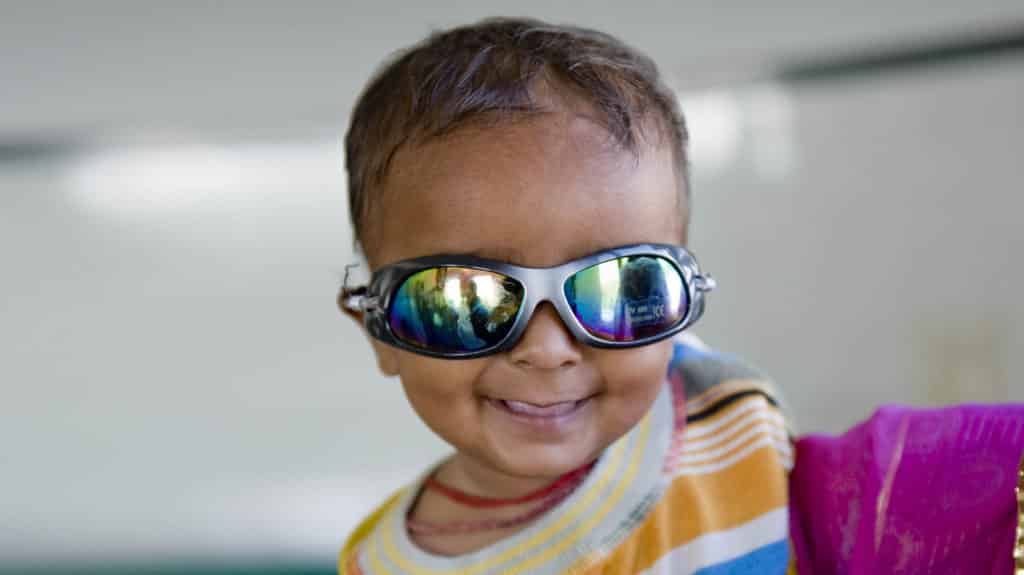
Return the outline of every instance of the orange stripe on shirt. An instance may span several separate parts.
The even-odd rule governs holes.
[[[738,421],[746,420],[758,414],[763,415],[769,415],[773,418],[783,420],[782,415],[779,409],[772,405],[764,396],[754,394],[743,398],[719,409],[716,413],[710,414],[704,418],[689,423],[687,433],[687,440],[702,439],[706,436],[718,436],[722,431],[734,425]],[[726,421],[732,418],[736,421]]]
[[[708,455],[736,440],[744,434],[760,427],[764,428],[756,435],[760,436],[769,435],[779,438],[783,441],[787,440],[786,429],[782,423],[764,411],[756,411],[747,416],[725,427],[714,437],[715,441],[706,444],[696,449],[687,449],[685,442],[681,449],[668,455],[673,458],[688,457],[699,457]],[[729,451],[735,451],[736,447]]]
[[[356,553],[351,553],[348,557],[347,561],[344,560],[339,563],[340,575],[364,575],[358,564],[358,558]]]
[[[586,567],[584,573],[630,573],[650,568],[659,558],[705,534],[737,527],[765,513],[787,505],[787,478],[780,470],[777,453],[770,445],[757,450],[734,465],[710,474],[695,476],[682,475],[674,480],[640,526],[615,548],[613,552],[598,563]]]

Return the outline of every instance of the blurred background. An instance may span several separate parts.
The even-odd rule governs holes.
[[[0,518],[0,572],[329,573],[344,536],[372,505],[446,451],[407,407],[397,382],[377,375],[367,342],[333,305],[346,263],[355,261],[347,217],[341,141],[355,96],[383,57],[437,29],[491,15],[527,15],[605,29],[652,55],[677,91],[690,122],[696,198],[691,246],[720,283],[697,333],[711,346],[743,356],[778,380],[799,432],[839,432],[868,417],[880,403],[1024,402],[1024,225],[1024,4],[1018,0],[809,3],[528,2],[0,2]]]

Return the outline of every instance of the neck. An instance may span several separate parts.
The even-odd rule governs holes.
[[[439,468],[435,476],[438,481],[467,493],[489,498],[504,499],[521,497],[544,488],[559,479],[562,475],[521,476],[505,473],[463,454],[456,454]]]

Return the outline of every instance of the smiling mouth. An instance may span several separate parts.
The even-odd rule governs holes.
[[[571,400],[542,404],[506,399],[491,398],[490,401],[503,410],[517,416],[532,419],[555,419],[570,415],[578,410],[594,396],[589,396],[578,400]]]

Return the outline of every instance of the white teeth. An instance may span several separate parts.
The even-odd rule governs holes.
[[[568,401],[542,406],[540,406],[529,403],[510,400],[502,400],[502,403],[511,411],[518,414],[532,416],[553,417],[563,415],[572,411],[577,405],[578,401]]]

